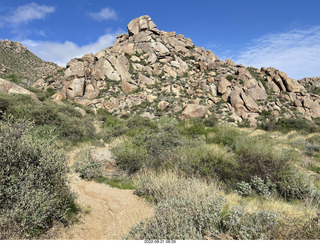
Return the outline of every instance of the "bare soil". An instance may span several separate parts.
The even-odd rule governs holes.
[[[82,211],[78,222],[66,228],[61,229],[55,239],[74,240],[118,240],[131,230],[129,229],[148,217],[152,217],[154,213],[152,206],[144,200],[135,195],[132,190],[126,190],[114,188],[107,185],[98,183],[93,181],[87,181],[82,179],[74,173],[70,175],[70,186],[72,190],[76,195],[76,201],[81,207]],[[70,155],[69,166],[73,165],[75,152],[71,152]]]

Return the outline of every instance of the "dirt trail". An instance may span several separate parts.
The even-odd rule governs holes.
[[[153,215],[153,208],[147,202],[133,194],[133,190],[124,190],[110,187],[104,184],[97,183],[92,181],[87,181],[83,180],[75,174],[71,174],[71,190],[76,193],[77,203],[88,213],[83,213],[80,217],[80,222],[60,231],[60,233],[57,239],[78,240],[103,240],[120,239],[125,234],[129,232],[130,228],[134,226],[141,221]],[[75,152],[71,152],[70,155],[69,166],[73,164]]]

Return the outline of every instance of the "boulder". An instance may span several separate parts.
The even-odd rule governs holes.
[[[158,108],[163,111],[166,110],[166,109],[169,105],[169,103],[165,101],[160,101],[158,104]]]
[[[188,104],[184,109],[180,116],[181,119],[198,118],[205,117],[205,116],[208,112],[208,108],[201,105],[195,104]]]
[[[224,94],[227,90],[227,88],[231,86],[231,84],[225,77],[221,77],[220,81],[219,79],[218,87],[218,91],[220,94]]]
[[[139,79],[140,83],[144,84],[145,85],[152,85],[156,83],[151,79],[144,75],[140,74],[139,75]]]
[[[85,82],[84,78],[75,78],[67,83],[67,87],[66,92],[67,98],[72,99],[73,99],[78,96],[82,97],[84,94],[84,88]]]
[[[86,115],[86,111],[83,109],[79,107],[75,107],[74,109],[78,111],[82,116],[83,117],[87,116]]]
[[[125,80],[124,79],[121,83],[121,87],[123,91],[127,94],[138,89],[139,88],[135,85],[129,83]]]
[[[127,26],[129,36],[132,36],[139,33],[140,31],[144,31],[149,30],[155,33],[159,33],[159,30],[157,29],[155,24],[148,15],[144,15],[131,21]]]
[[[259,107],[256,103],[253,98],[246,95],[245,92],[241,91],[241,98],[242,98],[247,109],[251,112],[257,112],[259,111]]]
[[[234,61],[230,59],[226,59],[225,62],[227,65],[231,66],[235,66],[235,65]]]
[[[230,102],[232,106],[235,110],[238,115],[241,116],[243,112],[248,112],[248,111],[244,105],[244,103],[240,96],[240,92],[236,90],[232,90],[230,94]]]
[[[306,91],[305,88],[294,79],[292,79],[287,77],[283,79],[284,83],[286,87],[289,92],[294,92],[296,93],[302,91]]]
[[[131,76],[128,70],[129,70],[129,62],[126,56],[122,55],[118,57],[115,64],[115,68],[117,72],[122,78],[123,79],[127,79],[127,80],[131,79]]]
[[[3,92],[9,94],[25,94],[30,96],[35,102],[40,103],[41,103],[37,96],[32,92],[28,91],[30,90],[25,89],[14,83],[0,78],[0,92]]]

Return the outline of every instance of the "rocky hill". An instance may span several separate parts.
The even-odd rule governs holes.
[[[220,120],[232,123],[244,122],[253,126],[260,122],[262,117],[271,116],[275,118],[283,117],[288,118],[303,117],[309,120],[320,116],[319,96],[308,92],[297,80],[289,78],[285,73],[273,68],[262,68],[261,70],[236,64],[230,59],[222,61],[211,51],[195,46],[190,39],[174,32],[159,31],[149,16],[142,16],[131,21],[127,26],[128,34],[120,34],[113,45],[95,54],[86,54],[82,58],[72,59],[67,65],[63,74],[63,78],[52,84],[53,87],[62,87],[61,91],[54,95],[55,99],[69,99],[96,109],[103,108],[116,115],[131,114],[137,113],[152,118],[163,115],[173,115],[183,119],[188,118],[206,117],[212,114]]]
[[[21,80],[19,81],[24,81],[29,84],[36,82],[39,78],[47,77],[57,71],[58,67],[55,63],[49,62],[44,61],[35,55],[19,42],[13,42],[9,40],[0,41],[0,77],[5,78],[13,78]]]

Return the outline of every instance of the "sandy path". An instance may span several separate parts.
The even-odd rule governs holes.
[[[86,181],[73,174],[70,179],[72,191],[76,193],[77,203],[89,213],[82,213],[80,217],[80,222],[60,231],[60,233],[56,239],[91,240],[101,240],[120,239],[125,234],[129,232],[130,228],[134,226],[141,221],[153,215],[153,208],[147,202],[133,194],[133,190],[124,190],[110,187],[104,184],[97,183],[92,181]],[[76,153],[71,153],[70,161],[69,162],[71,166],[73,163],[73,156]]]

